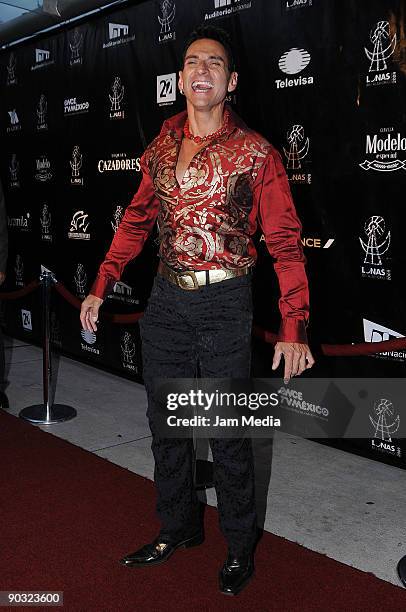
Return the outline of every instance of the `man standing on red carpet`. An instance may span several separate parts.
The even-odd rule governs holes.
[[[147,148],[141,159],[142,182],[125,214],[90,292],[82,306],[81,319],[83,328],[96,332],[99,307],[120,277],[125,264],[139,254],[147,237],[158,219],[160,246],[160,262],[147,308],[140,322],[144,380],[148,397],[147,414],[152,434],[152,448],[155,460],[155,482],[158,496],[157,509],[161,524],[161,531],[153,542],[126,556],[120,563],[130,567],[155,565],[166,561],[176,549],[199,545],[203,540],[198,501],[193,484],[193,445],[191,439],[170,439],[162,437],[157,430],[158,403],[155,382],[157,378],[193,378],[198,364],[201,377],[248,378],[250,373],[252,309],[251,274],[257,255],[252,239],[259,219],[277,273],[281,294],[279,303],[282,319],[272,367],[277,369],[283,354],[285,381],[312,366],[314,361],[307,343],[308,288],[300,236],[301,227],[292,200],[287,178],[278,152],[260,135],[251,130],[225,103],[226,95],[235,90],[238,78],[228,35],[217,28],[202,26],[193,33],[185,47],[182,69],[179,73],[179,89],[186,99],[187,110],[165,121],[159,135]],[[228,544],[228,555],[219,575],[221,593],[234,595],[241,591],[253,575],[253,555],[257,530],[254,483],[254,470],[251,439],[210,439],[221,530]]]

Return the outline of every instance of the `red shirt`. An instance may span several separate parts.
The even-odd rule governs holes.
[[[225,268],[231,269],[255,265],[257,254],[252,238],[257,228],[257,219],[261,225],[269,252],[275,258],[274,267],[278,277],[281,295],[279,305],[282,318],[278,339],[291,342],[307,342],[306,331],[309,307],[307,279],[304,266],[305,260],[300,238],[301,226],[295,210],[287,177],[279,154],[275,148],[260,135],[247,127],[230,108],[230,118],[227,132],[197,152],[186,171],[181,184],[177,182],[175,170],[187,114],[186,110],[165,121],[158,137],[149,145],[141,158],[142,182],[126,211],[91,289],[91,294],[104,298],[120,278],[125,265],[139,254],[157,219],[160,239],[159,257],[168,265],[177,271]]]

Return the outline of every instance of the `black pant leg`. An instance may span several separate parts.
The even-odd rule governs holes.
[[[252,306],[251,281],[250,277],[242,277],[206,287],[204,310],[208,315],[202,317],[197,336],[197,349],[202,377],[248,378],[250,374],[251,349]],[[238,555],[251,551],[255,543],[257,534],[257,521],[255,497],[255,479],[252,443],[250,438],[234,438],[220,439],[210,439],[214,465],[214,480],[217,496],[220,526],[231,552]]]
[[[156,422],[159,409],[156,394],[156,378],[193,378],[196,370],[196,361],[194,347],[194,332],[188,325],[184,315],[185,305],[182,301],[185,293],[158,276],[155,280],[153,289],[144,316],[140,321],[140,328],[142,340],[143,374],[148,400],[147,414],[152,435],[152,449],[155,461],[154,479],[157,492],[157,512],[161,522],[160,536],[164,539],[175,540],[194,534],[200,527],[199,504],[193,484],[193,442],[191,438],[181,439],[163,438],[157,430]]]

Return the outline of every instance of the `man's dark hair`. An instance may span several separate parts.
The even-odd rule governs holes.
[[[184,47],[182,57],[182,66],[184,66],[185,59],[187,50],[191,44],[200,39],[210,39],[219,42],[225,49],[228,61],[228,67],[231,73],[235,70],[235,63],[233,50],[230,35],[224,30],[215,26],[203,25],[196,28],[189,36]]]

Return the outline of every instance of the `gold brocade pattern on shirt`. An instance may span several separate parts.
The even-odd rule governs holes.
[[[270,144],[256,134],[237,128],[231,134],[209,144],[197,153],[186,170],[180,186],[176,178],[176,166],[181,142],[172,131],[156,138],[146,151],[146,160],[160,206],[158,220],[161,259],[174,269],[227,268],[251,266],[255,263],[256,251],[251,239],[256,226],[253,210],[253,183],[269,151]]]

